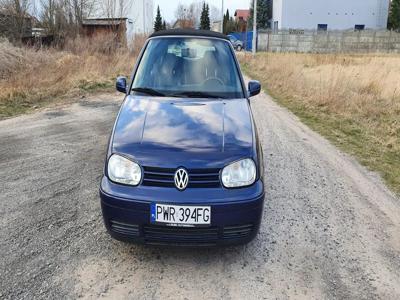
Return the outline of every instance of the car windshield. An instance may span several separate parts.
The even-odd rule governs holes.
[[[243,98],[243,91],[237,67],[229,43],[222,40],[202,38],[163,37],[150,40],[143,55],[133,81],[132,90],[137,93],[143,93],[154,96],[196,97],[201,98]]]

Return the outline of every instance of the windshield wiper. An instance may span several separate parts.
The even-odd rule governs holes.
[[[187,92],[182,92],[173,94],[169,94],[168,96],[173,97],[181,97],[198,98],[213,98],[220,99],[224,99],[226,98],[217,95],[205,92],[197,91],[185,91]]]
[[[142,87],[138,87],[136,88],[132,88],[132,92],[133,91],[137,92],[142,93],[153,96],[158,96],[162,97],[166,96],[165,94],[160,92],[156,90],[151,88]]]

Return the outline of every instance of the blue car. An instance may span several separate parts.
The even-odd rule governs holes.
[[[232,35],[228,35],[228,37],[230,41],[231,42],[234,49],[240,52],[242,50],[244,45],[242,41],[236,38],[236,37]]]
[[[246,87],[230,41],[225,35],[208,31],[186,30],[168,30],[155,33],[149,37],[139,57],[130,80],[119,76],[116,84],[117,90],[126,94],[110,137],[100,191],[101,204],[105,225],[111,236],[119,240],[156,245],[199,246],[220,246],[244,244],[252,240],[258,233],[262,216],[264,199],[263,168],[263,155],[255,124],[250,107],[249,98],[260,93],[260,83],[251,80]]]

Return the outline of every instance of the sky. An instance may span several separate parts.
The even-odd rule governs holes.
[[[193,2],[193,0],[154,0],[155,10],[159,4],[161,12],[163,17],[169,22],[175,20],[175,15],[174,17],[175,10],[179,3],[185,4],[189,4]],[[250,0],[224,0],[224,10],[229,9],[231,15],[233,15],[236,9],[249,9]],[[207,2],[219,8],[220,8],[222,4],[222,0],[213,0],[211,1],[205,1]]]

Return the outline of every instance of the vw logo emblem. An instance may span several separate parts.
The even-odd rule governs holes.
[[[180,168],[175,172],[174,179],[175,184],[176,188],[182,191],[183,190],[187,187],[189,179],[189,176],[186,170],[182,168]]]

